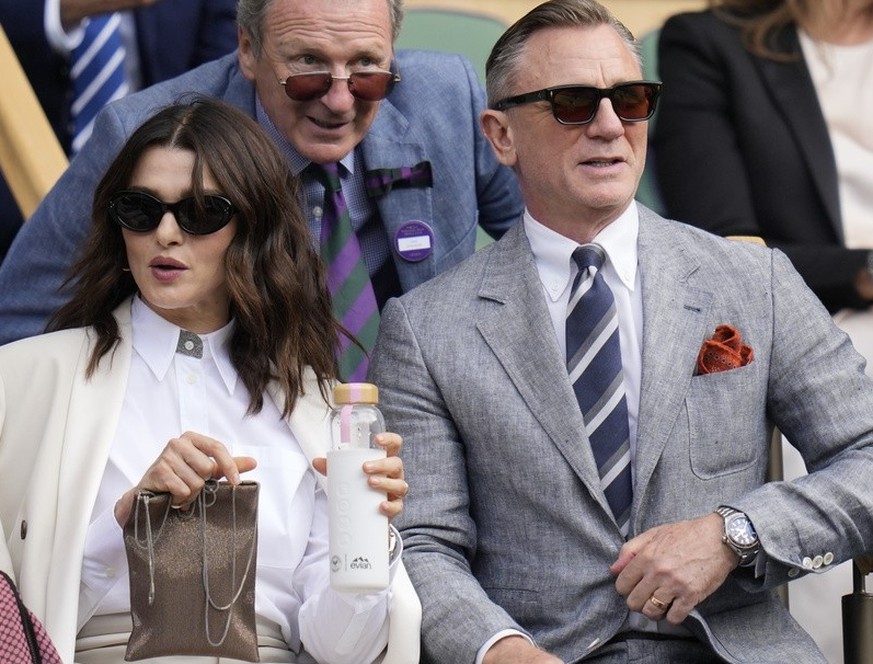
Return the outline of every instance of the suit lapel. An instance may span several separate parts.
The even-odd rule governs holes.
[[[361,145],[363,159],[366,170],[411,166],[428,159],[424,144],[414,136],[410,135],[409,123],[399,110],[386,99],[382,103],[373,124]],[[404,189],[395,189],[387,194],[376,198],[375,202],[385,229],[389,244],[393,247],[395,234],[406,222],[414,220],[422,221],[433,227],[434,217],[432,187],[415,187]],[[437,269],[436,257],[442,250],[436,243],[444,242],[448,246],[455,246],[451,238],[435,237],[432,253],[422,261],[406,263],[405,269],[397,271],[404,291],[435,276]],[[447,173],[439,177],[450,177]]]
[[[315,375],[311,370],[307,368],[304,380],[304,393],[299,397],[291,414],[287,419],[288,425],[310,463],[317,457],[324,457],[330,445],[329,408],[322,398]],[[271,382],[267,390],[280,412],[284,403],[284,395],[275,382]],[[323,490],[327,492],[327,482],[325,477],[316,472],[317,481]]]
[[[544,299],[542,288],[522,223],[518,223],[492,248],[479,297],[498,305],[483,307],[476,326],[530,411],[564,458],[586,486],[592,496],[611,515],[610,509],[603,494],[581,413],[578,407]]]
[[[699,262],[663,221],[640,205],[639,266],[641,273],[643,312],[643,337],[641,390],[638,423],[634,492],[635,514],[639,512],[639,503],[682,407],[682,403],[694,372],[694,365],[701,340],[707,336],[706,324],[712,300],[712,293],[690,286],[689,279],[699,266]]]
[[[57,485],[56,505],[58,518],[51,524],[54,528],[51,560],[55,562],[48,570],[46,585],[57,601],[49,602],[46,608],[46,628],[74,629],[77,621],[69,619],[69,602],[59,600],[78,596],[82,554],[85,538],[107,459],[116,432],[125,394],[131,357],[130,301],[126,301],[115,310],[122,342],[105,357],[91,379],[85,379],[85,369],[91,349],[90,343],[83,343],[74,385],[71,389],[64,441],[59,460],[61,471],[57,473],[56,484],[48,481],[37,490],[42,491]],[[57,635],[60,643],[73,643],[75,632]],[[95,412],[105,414],[96,417]]]
[[[830,222],[838,238],[843,239],[843,235],[838,198],[838,180],[835,159],[832,146],[813,82],[803,58],[801,45],[795,28],[789,27],[779,31],[774,47],[786,55],[799,56],[796,60],[785,62],[761,58],[753,58],[773,96],[775,106],[782,111],[784,120],[791,129],[807,163],[811,177],[827,211]]]

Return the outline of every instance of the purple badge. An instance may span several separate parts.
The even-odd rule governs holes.
[[[395,234],[394,241],[396,251],[405,260],[411,262],[419,262],[432,254],[433,248],[434,236],[432,228],[424,222],[419,220],[410,220],[402,225]]]

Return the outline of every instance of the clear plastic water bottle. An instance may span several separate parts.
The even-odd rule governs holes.
[[[374,444],[375,436],[385,430],[384,419],[378,408],[378,388],[368,383],[337,384],[334,389],[334,409],[330,416],[332,448],[327,454],[330,568],[330,579],[333,589],[350,592],[372,592],[385,589],[389,584],[388,563],[388,519],[378,508],[386,496],[384,492],[370,487],[362,467],[366,461],[385,457],[385,451]]]

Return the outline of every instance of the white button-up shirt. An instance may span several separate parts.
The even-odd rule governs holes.
[[[256,594],[256,614],[278,625],[292,651],[300,651],[302,639],[311,654],[328,652],[339,661],[372,661],[385,645],[389,592],[360,595],[335,593],[329,587],[327,506],[307,458],[271,398],[266,395],[261,413],[248,416],[249,394],[239,379],[228,354],[234,323],[203,337],[203,358],[193,358],[175,352],[180,330],[147,307],[139,298],[134,298],[132,309],[133,353],[123,408],[94,509],[86,543],[79,608],[79,628],[93,615],[126,612],[130,605],[128,571],[122,529],[114,518],[114,506],[122,494],[138,483],[170,439],[190,430],[223,442],[233,456],[253,456],[259,465],[242,478],[260,482]]]

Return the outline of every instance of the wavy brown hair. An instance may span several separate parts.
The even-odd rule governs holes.
[[[739,27],[744,44],[749,51],[759,57],[780,61],[794,60],[801,57],[801,53],[787,54],[774,49],[774,40],[779,32],[789,25],[819,25],[833,18],[841,10],[821,0],[710,0],[710,4],[719,17],[726,22]]]
[[[277,380],[287,397],[282,414],[289,415],[302,392],[305,367],[314,369],[322,396],[327,400],[330,380],[337,376],[335,353],[341,328],[333,317],[323,263],[311,244],[309,228],[298,203],[298,181],[277,148],[253,119],[226,103],[213,99],[200,98],[168,106],[146,121],[131,135],[96,188],[93,201],[92,226],[82,255],[71,269],[72,299],[55,314],[48,325],[50,330],[90,326],[97,336],[87,370],[90,378],[103,358],[120,343],[119,327],[112,311],[138,288],[126,266],[126,251],[120,227],[108,215],[108,203],[113,194],[129,187],[133,171],[144,152],[156,146],[191,151],[195,156],[192,187],[195,200],[202,201],[204,172],[208,169],[221,191],[235,206],[236,233],[224,257],[231,308],[236,323],[230,346],[231,359],[250,396],[249,413],[261,411],[266,387],[271,380]]]

